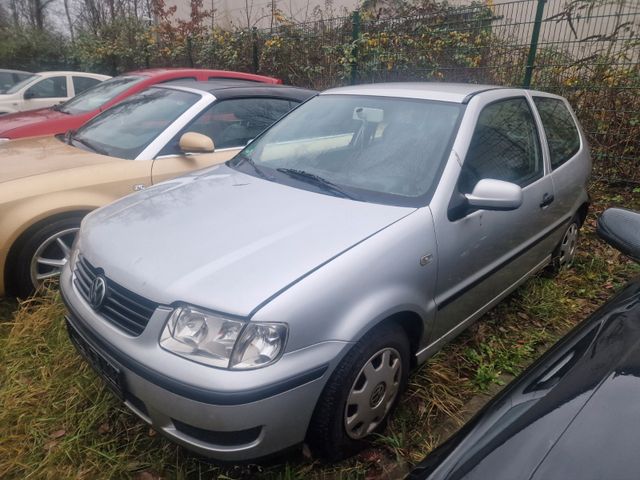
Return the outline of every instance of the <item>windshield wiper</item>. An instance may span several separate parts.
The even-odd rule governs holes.
[[[74,141],[82,145],[92,151],[96,153],[101,155],[110,156],[108,152],[104,150],[97,147],[91,143],[86,140],[79,138],[75,136],[75,132],[70,132],[69,137],[68,135],[69,141],[70,146]]]
[[[255,162],[249,157],[239,152],[231,161],[237,166],[240,162],[248,163],[260,177],[266,179],[270,180],[270,178],[263,172],[261,168],[257,166]]]
[[[357,200],[357,198],[351,194],[348,193],[335,184],[324,178],[315,174],[303,170],[288,168],[278,168],[277,171],[306,182],[314,184],[321,187],[327,191],[330,191],[342,197]]]

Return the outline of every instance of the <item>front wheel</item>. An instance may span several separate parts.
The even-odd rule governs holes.
[[[355,344],[335,370],[324,389],[316,407],[307,435],[308,443],[318,455],[334,461],[350,456],[366,445],[365,438],[371,434],[382,431],[402,392],[407,384],[410,361],[409,342],[403,329],[396,324],[386,324],[375,328],[366,334],[359,342]]]
[[[30,295],[47,280],[58,277],[68,260],[71,247],[79,229],[82,216],[76,215],[50,221],[40,222],[29,229],[18,241],[15,256],[10,264],[9,277],[10,282],[9,288],[20,297],[25,298]]]

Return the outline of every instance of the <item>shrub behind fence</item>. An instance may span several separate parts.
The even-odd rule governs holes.
[[[492,5],[473,3],[463,7],[439,6],[426,15],[386,19],[369,18],[355,11],[352,16],[298,24],[284,24],[268,30],[216,31],[189,44],[189,56],[180,62],[203,66],[246,69],[283,78],[288,83],[321,89],[344,84],[412,80],[459,81],[530,87],[557,93],[567,97],[575,108],[589,139],[594,154],[597,175],[613,180],[640,182],[640,6],[637,2],[620,0],[515,0]]]

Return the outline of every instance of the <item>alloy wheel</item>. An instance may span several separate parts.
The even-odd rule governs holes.
[[[63,268],[68,261],[72,245],[79,228],[75,227],[57,232],[49,237],[38,247],[31,260],[30,269],[31,280],[35,288],[39,287],[45,280],[59,276]]]

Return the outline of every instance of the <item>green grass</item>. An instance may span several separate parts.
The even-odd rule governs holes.
[[[593,233],[595,217],[590,216],[585,226],[581,249],[574,267],[553,278],[541,276],[533,278],[410,376],[409,388],[387,430],[373,440],[371,447],[352,459],[336,465],[324,465],[308,456],[295,452],[261,465],[217,465],[204,461],[160,437],[118,403],[76,353],[66,337],[63,320],[64,309],[56,293],[51,291],[43,298],[26,301],[14,312],[17,304],[4,300],[0,307],[0,339],[0,478],[14,479],[31,478],[113,478],[238,479],[242,478],[307,479],[401,478],[408,469],[455,430],[477,407],[473,400],[496,392],[505,381],[518,373],[552,343],[601,304],[630,277],[640,271],[636,266],[599,241]],[[616,201],[631,206],[640,206],[640,192],[618,187],[613,195],[608,190],[597,188],[595,210]]]

